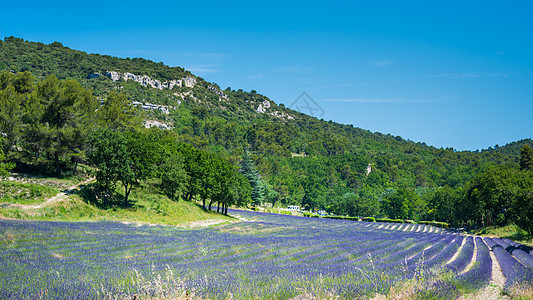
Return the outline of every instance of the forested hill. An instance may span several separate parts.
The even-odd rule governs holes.
[[[402,218],[422,218],[428,211],[429,198],[438,188],[446,186],[456,189],[466,186],[473,178],[493,165],[507,165],[512,168],[518,168],[520,149],[526,144],[533,144],[530,139],[514,142],[507,145],[474,152],[437,148],[405,140],[399,136],[377,133],[355,127],[317,119],[290,109],[253,90],[248,92],[241,89],[222,88],[180,67],[172,67],[140,58],[120,58],[97,54],[90,54],[68,48],[57,42],[49,44],[25,41],[19,38],[9,37],[0,42],[0,70],[14,73],[29,71],[40,81],[53,74],[60,79],[76,79],[83,87],[91,89],[94,96],[104,102],[112,91],[125,95],[137,108],[137,114],[143,117],[146,125],[157,126],[175,131],[181,140],[199,148],[220,154],[237,165],[248,150],[261,178],[260,201],[279,202],[286,204],[298,204],[311,209],[324,209],[341,214],[362,215],[389,215],[384,199],[397,192],[405,190],[414,193],[417,203]],[[367,175],[366,168],[370,163],[372,171]]]

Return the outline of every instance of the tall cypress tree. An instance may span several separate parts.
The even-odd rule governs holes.
[[[253,160],[250,156],[248,151],[245,151],[241,161],[240,167],[240,171],[248,180],[252,189],[251,199],[253,205],[257,205],[261,204],[264,200],[264,186],[261,181],[260,175],[255,166],[255,162]]]

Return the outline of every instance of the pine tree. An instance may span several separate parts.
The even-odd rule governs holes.
[[[521,151],[520,164],[520,169],[523,170],[528,170],[533,171],[533,149],[526,144],[522,147]]]
[[[250,156],[248,151],[245,151],[241,161],[241,166],[239,171],[247,178],[249,182],[252,189],[251,197],[253,205],[257,205],[261,204],[264,200],[264,186],[261,181],[260,175],[256,168],[253,160]]]

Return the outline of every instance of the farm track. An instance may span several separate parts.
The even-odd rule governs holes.
[[[94,180],[94,178],[90,178],[86,180],[69,187],[57,194],[47,199],[42,203],[37,205],[32,205],[14,204],[10,203],[4,206],[11,207],[16,207],[24,209],[39,209],[52,204],[53,203],[58,202],[63,200],[70,194],[80,187],[80,186],[85,185],[89,183]]]

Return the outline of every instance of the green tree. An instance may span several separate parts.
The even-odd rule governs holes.
[[[520,154],[521,154],[520,159],[520,169],[522,170],[526,170],[533,171],[533,149],[526,144],[522,148]]]
[[[7,163],[3,162],[5,158],[4,152],[3,151],[1,146],[0,148],[0,178],[5,176],[9,174],[8,173],[14,166],[14,164],[12,163]],[[3,143],[3,139],[1,137],[0,139],[0,145],[4,144]]]
[[[67,159],[73,156],[78,156],[81,150],[89,130],[90,123],[94,118],[94,110],[97,106],[96,102],[91,91],[84,88],[75,80],[65,80],[61,81],[53,75],[46,78],[44,81],[37,85],[37,96],[42,107],[42,113],[39,115],[39,106],[35,108],[32,120],[29,120],[30,124],[27,134],[31,136],[27,145],[30,152],[37,148],[45,151],[47,155],[52,157],[57,175],[61,175],[61,159]],[[34,120],[38,114],[40,120]]]
[[[240,171],[248,180],[252,189],[251,198],[253,205],[259,205],[264,202],[264,186],[261,182],[261,179],[259,173],[256,168],[253,160],[250,156],[248,151],[245,151],[242,157],[240,165]]]
[[[126,151],[120,170],[118,179],[120,180],[124,188],[125,195],[124,202],[127,203],[130,194],[133,188],[140,185],[141,181],[150,177],[155,172],[155,165],[158,160],[157,145],[148,132],[144,131],[128,131],[124,133],[126,140]]]
[[[20,158],[20,151],[18,151],[26,140],[23,133],[25,127],[28,122],[32,122],[38,118],[30,113],[34,107],[39,106],[39,101],[35,99],[34,88],[35,78],[28,72],[13,74],[9,72],[0,72],[0,131],[5,138],[5,142],[2,146],[5,155],[15,159]]]
[[[519,189],[516,193],[514,201],[515,220],[518,225],[524,229],[531,235],[533,235],[533,172],[526,171],[522,171],[519,175],[518,184]]]
[[[125,95],[114,92],[111,92],[97,111],[97,117],[101,124],[102,124],[106,127],[116,130],[128,130],[138,128],[141,126],[142,120],[137,114],[135,109]]]
[[[513,203],[517,190],[517,170],[503,166],[493,166],[483,173],[474,178],[470,184],[467,191],[467,200],[471,207],[470,209],[478,214],[474,217],[475,222],[484,226],[499,225],[503,225],[507,222],[513,219]]]
[[[419,202],[419,196],[413,191],[405,188],[401,188],[384,197],[382,204],[383,206],[383,211],[387,216],[391,218],[410,219],[419,217],[415,214],[419,213],[412,207]]]
[[[177,201],[182,194],[185,190],[188,180],[188,176],[185,170],[183,161],[180,156],[169,156],[160,167],[160,176],[161,182],[160,186],[165,195],[169,196],[169,199]]]
[[[112,193],[120,176],[121,170],[124,166],[124,161],[127,154],[127,148],[126,139],[122,133],[111,129],[101,129],[92,133],[89,137],[87,144],[87,157],[88,163],[98,168],[95,173],[97,190],[98,194],[103,198],[104,203],[109,202],[112,198]]]

